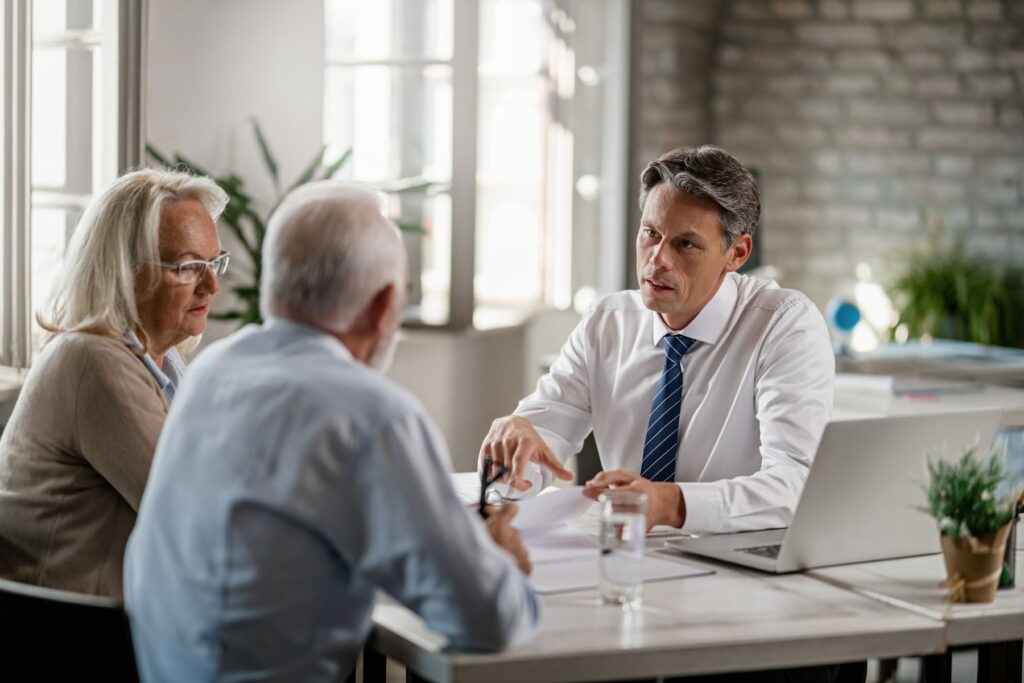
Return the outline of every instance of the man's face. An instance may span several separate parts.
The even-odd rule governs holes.
[[[670,329],[678,330],[690,323],[716,293],[726,274],[742,266],[750,254],[751,240],[750,235],[743,235],[723,252],[724,235],[719,222],[720,208],[709,200],[678,191],[668,183],[663,182],[656,185],[647,195],[636,243],[638,283],[645,306],[659,313]]]

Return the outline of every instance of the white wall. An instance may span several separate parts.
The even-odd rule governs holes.
[[[146,140],[166,155],[178,152],[215,175],[232,170],[244,178],[251,193],[269,208],[275,196],[263,163],[248,119],[258,119],[277,158],[283,183],[289,185],[318,151],[322,142],[323,84],[323,1],[317,0],[150,0],[147,45],[145,121]],[[240,248],[222,230],[221,239],[234,256],[231,269],[246,267]],[[204,343],[220,337],[234,329],[233,325],[210,321]],[[223,294],[216,305],[221,310],[231,302]]]
[[[448,441],[455,471],[474,469],[480,445],[494,418],[511,413],[521,398],[532,390],[539,376],[542,356],[557,353],[579,318],[574,312],[539,311],[523,325],[487,330],[473,330],[460,333],[421,330],[403,331],[390,377],[416,395],[439,426]]]
[[[290,182],[316,153],[322,143],[323,39],[323,0],[150,0],[147,60],[147,140],[166,152],[180,151],[215,173],[231,170],[239,172],[259,197],[269,198],[271,188],[247,120],[253,115],[260,121],[279,160],[284,181]]]
[[[516,326],[494,330],[457,333],[419,330],[402,332],[394,363],[388,374],[395,381],[408,389],[418,397],[446,437],[455,471],[474,469],[479,448],[492,420],[513,410],[521,395],[524,326]]]

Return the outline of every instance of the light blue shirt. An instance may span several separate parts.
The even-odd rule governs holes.
[[[157,382],[168,401],[172,402],[177,388],[185,373],[186,365],[176,348],[172,347],[165,352],[161,366],[158,366],[151,356],[145,350],[137,335],[130,331],[126,338],[127,345],[135,351],[141,361]]]
[[[413,397],[355,359],[339,341],[310,327],[274,318],[262,327],[251,326],[199,354],[178,390],[161,437],[125,561],[125,599],[144,681],[337,681],[349,672],[370,629],[376,589],[381,589],[423,617],[427,623],[459,649],[496,649],[527,639],[538,619],[538,601],[510,556],[492,543],[480,519],[457,500],[446,466],[447,454],[435,427]]]

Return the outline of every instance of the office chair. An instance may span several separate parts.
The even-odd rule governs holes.
[[[24,681],[95,680],[137,683],[138,679],[127,617],[119,601],[113,599],[79,594],[24,584],[0,579],[0,679],[17,683]]]

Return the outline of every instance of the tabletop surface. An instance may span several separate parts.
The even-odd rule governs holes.
[[[843,587],[884,602],[947,623],[947,640],[951,646],[1024,638],[1024,552],[1017,551],[1016,588],[999,590],[993,603],[950,603],[945,598],[945,591],[940,584],[947,577],[942,554],[824,568],[808,572],[809,576],[827,581],[838,587]]]
[[[714,574],[645,585],[643,606],[634,613],[599,603],[595,590],[543,596],[543,616],[537,635],[525,645],[497,654],[446,653],[444,638],[430,631],[418,617],[398,604],[384,601],[375,609],[375,648],[436,681],[511,681],[606,680],[676,674],[746,670],[891,656],[936,653],[944,647],[943,622],[807,575],[797,574],[778,576],[686,555],[686,562],[713,568]],[[479,483],[475,473],[459,473],[452,477],[459,497],[468,502],[476,500]],[[662,558],[683,557],[662,552],[664,537],[649,538],[651,552]]]
[[[444,639],[428,630],[415,615],[394,603],[379,605],[374,615],[377,631],[374,644],[382,653],[396,658],[423,675],[437,681],[532,681],[608,680],[635,677],[759,669],[881,657],[940,652],[943,646],[943,623],[804,575],[776,576],[711,562],[715,574],[644,585],[643,607],[632,612],[599,603],[595,590],[542,597],[543,614],[537,635],[525,645],[497,654],[444,653]]]

